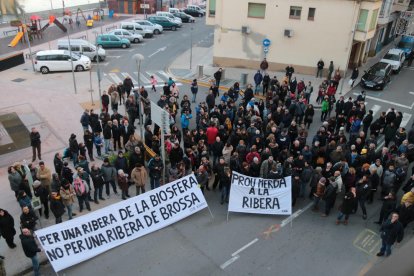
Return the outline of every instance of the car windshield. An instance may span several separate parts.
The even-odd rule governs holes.
[[[399,56],[395,54],[393,54],[387,53],[384,57],[384,59],[388,60],[399,61]]]
[[[402,48],[411,49],[414,47],[414,42],[400,41],[398,45],[398,48]]]
[[[371,75],[373,75],[379,77],[384,77],[385,75],[385,68],[373,67],[367,72]]]
[[[74,52],[72,52],[72,58],[78,59],[82,56],[81,55]]]

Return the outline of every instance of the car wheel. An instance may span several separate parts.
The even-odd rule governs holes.
[[[48,74],[49,72],[49,71],[48,67],[43,66],[43,67],[40,68],[41,73],[44,74]]]
[[[171,29],[172,31],[176,31],[176,26],[172,26]]]
[[[104,58],[100,56],[98,56],[99,62],[105,61],[104,60]]]
[[[132,41],[135,43],[140,43],[140,40],[137,38],[136,38]]]
[[[77,65],[75,69],[77,72],[81,72],[84,71],[84,67],[81,65]]]
[[[99,44],[98,43],[97,47],[103,48],[103,45]]]
[[[202,17],[203,17],[203,14],[200,14],[197,16]]]
[[[154,29],[154,34],[159,35],[160,33],[160,32],[157,28],[155,31]]]
[[[121,46],[123,49],[127,48],[127,45],[126,44],[122,44]]]

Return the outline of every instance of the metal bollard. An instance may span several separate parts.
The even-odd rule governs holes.
[[[202,78],[204,76],[203,71],[203,65],[198,65],[197,68],[197,73],[198,71],[197,78]]]
[[[241,86],[245,87],[247,84],[248,74],[246,73],[242,73],[241,75],[240,86]]]

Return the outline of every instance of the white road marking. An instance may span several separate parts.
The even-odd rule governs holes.
[[[405,128],[408,123],[410,120],[412,116],[412,114],[407,113],[403,113],[403,116],[400,126],[401,127]]]
[[[110,63],[108,62],[104,63],[99,63],[99,66],[106,66]]]
[[[258,238],[256,238],[250,242],[239,249],[230,255],[233,257],[237,256],[238,254],[246,249],[258,241]]]
[[[122,56],[105,56],[108,58],[120,58]]]
[[[165,86],[162,84],[158,84],[154,86],[156,87],[156,88]],[[152,88],[152,85],[146,85],[143,87],[148,88]],[[184,84],[180,83],[176,83],[177,86],[181,86]]]
[[[168,80],[170,76],[168,74],[167,75],[165,71],[157,71],[157,74],[159,74],[163,76]]]
[[[312,207],[313,203],[314,202],[311,202],[302,209],[297,210],[297,211],[287,218],[282,221],[281,227],[283,227],[285,226],[296,218],[305,211],[311,207]]]
[[[151,80],[146,77],[143,73],[140,73],[140,80],[145,83],[151,83]]]
[[[381,109],[381,106],[377,105],[373,105],[372,108],[369,109],[373,111],[373,116],[375,116],[377,112]]]
[[[110,73],[108,74],[112,79],[116,84],[117,84],[121,82],[122,83],[123,81],[118,77],[116,73]]]
[[[164,46],[165,47],[160,48],[153,53],[149,55],[148,54],[148,58],[150,58],[158,53],[166,50],[168,48]]]
[[[240,256],[235,256],[231,258],[221,265],[220,266],[221,269],[223,270],[228,266],[237,260]]]
[[[139,83],[129,74],[125,72],[121,72],[121,73],[125,78],[129,76],[134,84],[134,85]]]
[[[411,92],[410,90],[409,94],[414,95],[414,92]]]
[[[382,99],[370,96],[364,96],[368,99],[369,99],[381,102],[386,103],[397,106],[408,109],[413,109],[414,105],[414,103],[410,106],[405,105],[387,100]],[[357,96],[360,94],[358,93],[352,93]]]

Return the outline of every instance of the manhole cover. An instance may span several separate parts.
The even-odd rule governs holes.
[[[16,82],[22,82],[26,80],[22,78],[18,78],[11,81]]]

